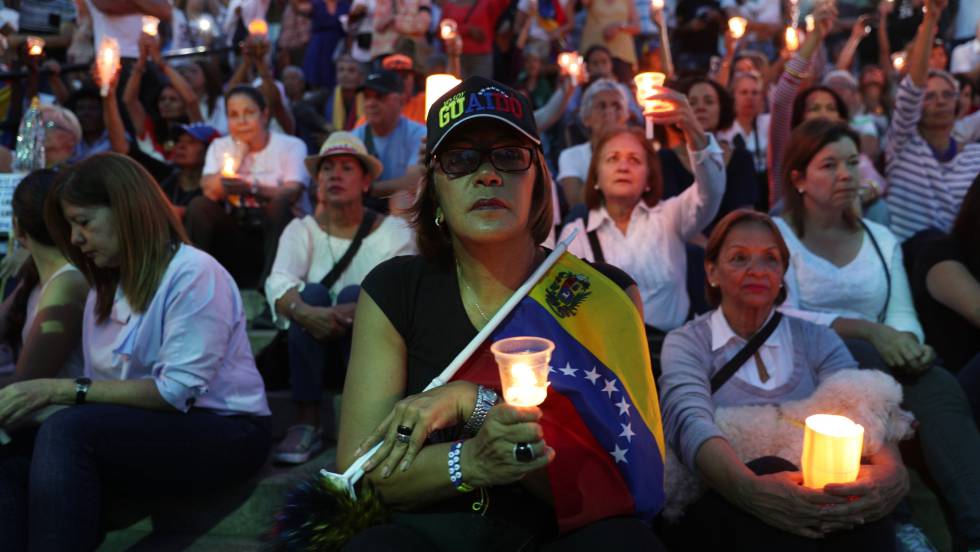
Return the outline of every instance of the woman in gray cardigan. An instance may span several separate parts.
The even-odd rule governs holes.
[[[838,370],[858,367],[839,337],[830,329],[792,317],[776,318],[775,328],[759,349],[713,393],[711,380],[776,313],[776,306],[785,296],[782,280],[789,262],[788,250],[772,220],[764,214],[738,209],[722,219],[711,234],[706,251],[705,267],[708,280],[708,300],[718,308],[669,333],[662,350],[663,373],[659,381],[666,438],[683,462],[702,477],[711,490],[691,506],[677,525],[665,528],[667,541],[684,547],[741,550],[895,550],[895,535],[889,515],[908,490],[908,476],[894,445],[867,459],[855,483],[827,485],[822,491],[802,487],[800,474],[789,460],[769,456],[743,464],[714,422],[715,407],[779,403],[808,397],[825,377]]]

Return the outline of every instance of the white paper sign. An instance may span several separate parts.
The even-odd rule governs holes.
[[[0,173],[0,234],[10,234],[12,231],[12,196],[17,186],[24,177],[24,173]]]

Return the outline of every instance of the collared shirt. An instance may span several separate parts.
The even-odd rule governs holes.
[[[590,262],[595,260],[587,235],[591,231],[595,230],[606,262],[622,269],[636,281],[643,301],[645,322],[661,330],[667,331],[680,326],[687,317],[690,303],[686,288],[686,258],[685,243],[709,224],[718,211],[725,189],[726,176],[722,150],[711,134],[706,149],[688,152],[695,177],[695,183],[677,196],[662,200],[652,207],[647,206],[641,199],[634,208],[625,235],[618,229],[604,206],[590,210],[587,228],[581,219],[573,221],[563,229],[560,240],[566,238],[575,227],[580,232],[567,250],[571,253]]]
[[[731,144],[736,136],[741,136],[747,150],[753,157],[757,172],[762,173],[767,171],[767,156],[771,115],[767,113],[763,113],[757,116],[752,128],[744,129],[736,120],[730,128],[718,132],[718,139]]]
[[[86,375],[94,380],[125,380],[152,379],[162,397],[177,410],[186,412],[193,406],[226,415],[247,414],[266,416],[270,414],[261,377],[256,368],[246,330],[245,312],[237,285],[225,269],[209,255],[188,245],[180,245],[171,260],[145,312],[135,312],[119,288],[109,317],[101,323],[95,312],[96,291],[90,291],[85,307],[82,338]]]
[[[789,381],[793,371],[793,344],[792,335],[788,329],[787,323],[783,319],[758,350],[757,354],[761,359],[770,378],[765,382],[761,380],[755,356],[751,356],[733,376],[755,387],[770,390],[780,387]],[[724,363],[729,362],[748,342],[733,331],[720,307],[712,312],[709,318],[713,355],[724,357]],[[767,324],[774,313],[771,313],[766,321]]]

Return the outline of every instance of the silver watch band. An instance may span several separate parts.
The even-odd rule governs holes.
[[[481,428],[490,410],[498,401],[498,396],[494,390],[478,384],[475,406],[473,411],[463,428],[464,434],[468,436],[474,436]]]

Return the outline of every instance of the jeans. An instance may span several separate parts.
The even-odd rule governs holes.
[[[102,538],[100,526],[104,494],[122,494],[143,497],[190,494],[210,491],[247,480],[265,463],[269,451],[270,439],[266,420],[245,416],[221,416],[209,411],[195,410],[185,413],[153,411],[117,405],[88,404],[67,408],[51,416],[38,428],[32,452],[0,450],[0,499],[5,508],[0,519],[0,542],[4,550],[83,551],[96,549]]]
[[[921,445],[922,455],[930,474],[938,486],[944,499],[950,505],[956,531],[973,546],[980,546],[980,436],[967,398],[955,376],[939,366],[933,366],[921,375],[911,377],[893,374],[903,389],[903,406],[914,414],[919,423],[917,432]],[[848,339],[844,342],[861,367],[892,373],[873,345],[863,340]]]
[[[351,346],[349,333],[338,340],[328,341],[318,340],[297,323],[291,323],[289,329],[287,338],[292,396],[293,400],[299,402],[320,402],[323,384],[324,369],[328,371],[328,382],[331,387],[342,388],[344,376]],[[310,306],[327,307],[332,305],[329,290],[319,283],[307,283],[300,295],[304,302]],[[356,302],[360,290],[359,286],[348,286],[341,290],[337,298],[336,304],[352,303]]]

